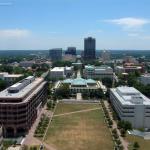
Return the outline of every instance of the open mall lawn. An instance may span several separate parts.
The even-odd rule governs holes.
[[[136,136],[131,135],[127,135],[126,140],[127,138],[127,140],[130,144],[129,150],[132,150],[132,146],[134,142],[138,142],[140,146],[140,148],[138,149],[143,150],[150,150],[150,140],[144,140],[144,138]]]
[[[104,121],[104,119],[102,111],[99,105],[97,104],[66,104],[60,103],[62,104],[59,104],[56,110],[56,114],[61,114],[75,111],[79,111],[87,109],[99,108],[99,109],[81,112],[78,112],[73,114],[69,114],[62,116],[55,116],[49,128],[46,138],[45,142],[50,145],[56,148],[56,150],[108,150],[112,150],[113,148],[113,144],[111,136],[109,130],[106,125]]]

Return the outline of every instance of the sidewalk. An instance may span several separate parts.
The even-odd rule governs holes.
[[[124,150],[128,150],[128,142],[122,137],[118,128],[117,129],[117,125],[116,121],[113,120],[112,114],[109,109],[109,103],[106,101],[104,101],[105,106],[108,112],[111,119],[112,119],[113,123],[112,129],[116,129],[119,136],[119,138],[124,148]]]

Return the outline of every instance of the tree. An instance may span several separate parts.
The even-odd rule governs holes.
[[[5,89],[6,87],[6,82],[4,80],[0,79],[0,91]]]
[[[103,78],[102,81],[103,84],[107,86],[105,87],[111,88],[112,86],[112,79],[110,78]]]
[[[57,98],[69,98],[70,92],[69,85],[67,84],[62,84],[60,88],[56,90],[55,95]]]
[[[140,147],[141,146],[137,143],[139,142],[134,142],[133,147],[135,149],[139,149]]]

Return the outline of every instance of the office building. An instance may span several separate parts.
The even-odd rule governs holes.
[[[4,127],[0,126],[0,150],[3,150],[3,128]]]
[[[105,50],[104,49],[101,53],[101,58],[103,62],[105,62],[110,61],[111,57],[110,59],[111,56],[109,51]]]
[[[94,38],[90,37],[86,38],[84,40],[84,59],[87,60],[94,60],[96,57],[96,40]]]
[[[90,79],[88,78],[94,79],[98,79],[109,78],[113,79],[113,69],[111,67],[107,66],[100,66],[86,65],[84,70],[83,73],[85,78]]]
[[[122,66],[115,66],[115,72],[116,74],[120,74],[125,73],[125,68]]]
[[[68,47],[66,51],[65,50],[65,54],[74,55],[76,56],[76,47]]]
[[[53,79],[59,79],[57,80],[62,79],[68,77],[70,77],[73,73],[73,67],[54,67],[54,68],[50,70],[50,78]]]
[[[145,96],[136,89],[132,87],[122,86],[124,87],[119,87],[110,89],[110,99],[111,103],[113,106],[116,112],[121,120],[129,121],[132,124],[133,128],[150,128],[150,99]]]
[[[4,80],[5,82],[6,80],[7,85],[11,85],[15,83],[17,80],[21,79],[22,76],[23,78],[23,74],[9,74],[6,72],[0,72],[0,79]]]
[[[58,61],[62,60],[62,48],[57,48],[49,50],[49,54],[51,61]]]
[[[19,64],[19,66],[26,68],[32,67],[35,63],[35,61],[21,61]]]
[[[146,85],[150,84],[150,74],[144,74],[139,77],[139,81],[143,84]]]
[[[44,81],[43,78],[35,78],[32,76],[28,77],[0,92],[0,122],[3,126],[3,133],[5,137],[9,137],[20,136],[24,135],[27,133],[34,122],[45,103],[47,98],[47,82]]]

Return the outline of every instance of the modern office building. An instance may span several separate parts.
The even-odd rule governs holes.
[[[19,64],[19,66],[26,68],[32,67],[35,63],[35,61],[21,61]]]
[[[115,73],[120,74],[125,73],[125,68],[122,66],[115,66],[115,70],[114,68],[115,72]]]
[[[57,61],[62,60],[62,48],[57,48],[49,50],[49,54],[51,61]]]
[[[132,124],[133,128],[150,128],[150,99],[145,96],[136,89],[132,87],[122,86],[124,87],[119,87],[110,89],[110,99],[111,103],[113,106],[118,115],[121,120],[129,121]]]
[[[107,66],[100,66],[86,65],[84,70],[83,71],[84,77],[88,79],[90,78],[93,79],[98,79],[109,78],[113,79],[113,69],[111,67]]]
[[[3,133],[5,137],[9,137],[20,136],[24,135],[27,133],[37,117],[41,109],[44,105],[46,101],[47,97],[47,82],[44,81],[43,78],[35,78],[32,76],[30,76],[13,85],[6,89],[1,92],[0,93],[0,122],[3,126]]]
[[[65,54],[74,55],[76,55],[76,47],[68,47],[66,51],[65,50]]]
[[[84,59],[87,60],[94,60],[96,57],[96,40],[94,38],[90,37],[86,38],[84,40]]]
[[[139,81],[143,84],[146,85],[150,84],[150,74],[144,74],[139,77]]]
[[[68,77],[70,77],[73,73],[73,67],[54,67],[54,68],[50,70],[50,78],[53,79],[62,79]]]
[[[56,85],[57,85],[55,88],[56,91],[62,84],[68,84],[70,89],[71,94],[81,93],[85,92],[89,92],[96,91],[101,88],[101,85],[99,81],[98,82],[94,80],[90,79],[86,79],[88,80],[81,78],[78,78],[74,79],[67,79],[63,81],[59,81]]]
[[[109,51],[105,50],[104,49],[101,53],[101,58],[103,62],[105,62],[110,61],[111,57],[110,59],[111,56]]]
[[[15,83],[13,82],[15,82],[21,78],[22,76],[23,78],[23,74],[9,74],[6,72],[0,72],[0,79],[4,80],[5,82],[6,80],[7,85],[11,85]]]

